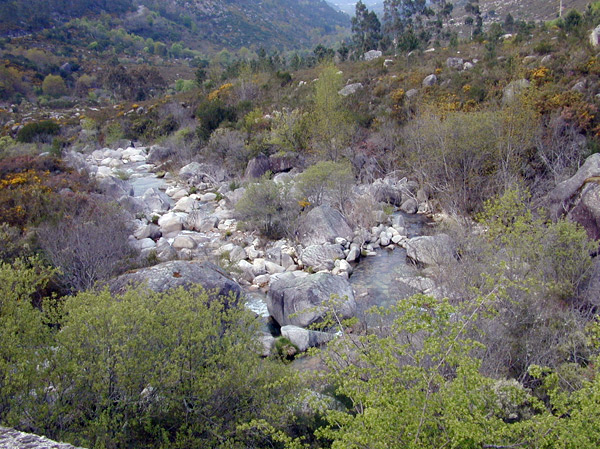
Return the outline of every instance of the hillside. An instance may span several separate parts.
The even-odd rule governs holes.
[[[600,3],[556,21],[524,22],[514,9],[514,23],[497,13],[493,24],[471,5],[468,34],[447,33],[451,13],[440,0],[437,22],[422,8],[382,31],[375,16],[359,9],[351,40],[334,40],[339,30],[325,19],[331,8],[316,0],[140,0],[121,3],[122,12],[104,13],[91,2],[53,0],[51,13],[45,3],[27,3],[0,42],[0,449],[55,445],[33,434],[87,449],[148,448],[407,449],[476,448],[599,449],[600,445],[600,43],[592,31],[600,24]],[[43,11],[48,15],[44,25],[33,21]]]
[[[151,11],[158,12],[161,17],[183,26],[184,40],[194,42],[208,42],[217,47],[235,48],[246,47],[258,47],[283,49],[302,48],[316,43],[322,36],[334,34],[349,26],[349,17],[335,10],[323,0],[238,0],[197,0],[193,1],[171,0],[165,1],[141,0]],[[131,29],[142,35],[152,33],[152,27],[140,22],[141,26]],[[191,32],[185,34],[186,28]]]
[[[316,44],[328,35],[336,36],[349,26],[349,17],[333,8],[323,0],[262,0],[258,1],[206,0],[187,1],[175,0],[162,1],[150,0],[120,0],[116,1],[84,0],[67,1],[61,0],[32,0],[27,2],[15,1],[6,1],[0,4],[0,34],[5,36],[25,34],[62,25],[71,19],[80,18],[96,19],[102,13],[113,14],[123,19],[123,26],[129,32],[143,37],[171,43],[181,41],[192,48],[206,50],[237,49],[241,47],[275,49],[297,49]]]
[[[509,13],[516,19],[528,21],[545,21],[554,19],[558,16],[559,4],[559,0],[529,0],[525,1],[517,0],[480,0],[481,13],[498,17],[502,19]],[[587,0],[563,0],[563,14],[574,8],[582,13],[590,2]]]

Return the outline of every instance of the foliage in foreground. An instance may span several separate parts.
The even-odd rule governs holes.
[[[259,359],[256,338],[257,320],[241,306],[226,308],[221,301],[209,301],[207,293],[198,288],[187,292],[182,289],[160,294],[140,289],[131,290],[115,298],[107,291],[82,293],[69,298],[60,309],[33,308],[29,296],[40,284],[39,264],[30,268],[6,265],[0,267],[1,286],[0,335],[2,342],[0,372],[0,417],[3,423],[87,447],[100,448],[139,447],[261,447],[267,443],[239,430],[238,426],[254,418],[263,419],[285,429],[295,395],[295,379],[279,362]]]
[[[332,441],[331,448],[429,448],[450,447],[471,448],[514,447],[543,448],[591,448],[600,445],[600,422],[597,417],[600,406],[600,379],[596,368],[589,367],[587,379],[582,380],[576,392],[569,392],[561,388],[558,373],[532,365],[529,374],[537,380],[539,388],[532,392],[513,380],[496,380],[480,374],[480,361],[474,353],[480,344],[469,337],[479,315],[485,313],[494,297],[483,297],[465,307],[454,307],[448,301],[420,295],[399,303],[392,310],[393,322],[380,336],[349,337],[338,341],[328,352],[326,362],[330,369],[327,379],[337,386],[336,394],[348,399],[352,405],[350,412],[331,410],[326,413],[327,425],[317,431],[318,436]],[[598,322],[589,329],[598,333]]]

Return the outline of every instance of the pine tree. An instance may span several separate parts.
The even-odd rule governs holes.
[[[382,36],[381,35],[381,24],[376,14],[372,11],[368,10],[362,1],[359,1],[356,5],[355,17],[352,18],[352,36],[355,48],[361,54],[369,50],[377,49]]]

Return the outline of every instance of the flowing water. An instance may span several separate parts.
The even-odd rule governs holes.
[[[397,279],[417,275],[417,270],[413,263],[407,260],[406,250],[398,246],[393,249],[377,249],[377,255],[361,258],[359,263],[354,266],[354,270],[349,280],[355,292],[357,307],[357,315],[359,319],[369,321],[366,311],[375,306],[388,307],[394,305],[397,301],[412,295],[417,291]],[[264,318],[269,316],[265,300],[266,296],[263,292],[248,292],[246,296],[246,306],[258,315]],[[421,215],[409,215],[398,212],[404,219],[407,232],[409,238],[421,235],[428,219]]]
[[[398,301],[415,293],[415,290],[403,283],[398,281],[399,278],[417,275],[416,267],[407,258],[405,249],[398,247],[392,247],[395,249],[378,249],[376,255],[361,258],[360,262],[354,266],[354,271],[350,278],[350,282],[355,292],[359,319],[363,320],[367,319],[366,311],[373,306],[389,307]],[[152,188],[164,189],[166,184],[164,179],[157,178],[154,174],[148,172],[142,164],[136,164],[132,166],[130,182],[133,186],[135,196],[142,196],[147,189]],[[246,306],[259,316],[266,320],[269,315],[266,304],[266,295],[261,292],[246,292]],[[421,215],[409,215],[399,212],[395,212],[404,219],[406,230],[409,238],[421,235],[423,230],[427,223],[427,219]]]
[[[358,318],[362,320],[366,319],[366,311],[375,306],[390,307],[400,300],[417,292],[397,279],[418,275],[415,265],[407,257],[405,248],[393,247],[395,249],[380,249],[376,251],[378,255],[361,258],[360,262],[355,266],[354,271],[350,278],[350,282],[355,292],[358,312]],[[398,212],[404,219],[407,232],[409,238],[421,235],[427,219],[420,215],[409,215]]]

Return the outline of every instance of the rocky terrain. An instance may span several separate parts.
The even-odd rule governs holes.
[[[156,146],[96,150],[88,156],[72,153],[66,157],[73,166],[95,178],[104,194],[118,201],[131,215],[130,245],[140,252],[140,259],[156,261],[157,265],[124,275],[110,282],[112,291],[124,291],[127,285],[142,283],[156,291],[199,282],[208,290],[216,289],[222,295],[241,294],[240,286],[248,293],[259,291],[266,295],[267,312],[300,349],[327,341],[331,337],[297,329],[304,328],[321,319],[327,310],[320,306],[334,295],[340,298],[341,318],[353,317],[356,310],[354,293],[348,281],[354,266],[363,258],[373,256],[380,247],[391,251],[395,247],[406,248],[408,257],[417,263],[428,265],[451,264],[454,260],[453,242],[445,235],[408,238],[404,221],[401,215],[391,217],[380,211],[376,213],[379,224],[368,230],[351,228],[340,212],[326,205],[316,207],[300,219],[296,241],[285,239],[274,241],[257,237],[253,231],[241,231],[235,213],[235,205],[246,188],[231,189],[231,183],[224,180],[215,167],[194,163],[184,166],[175,174],[161,172],[157,165],[166,155],[164,148]],[[406,213],[427,212],[429,208],[427,195],[414,184],[392,175],[369,184],[356,186],[357,191],[395,205]],[[293,182],[294,174],[282,173],[275,176],[275,182]],[[274,338],[265,340],[266,354],[271,352]],[[226,272],[213,265],[206,265],[207,261],[218,262]],[[433,291],[432,285],[427,285],[426,292]],[[249,167],[257,165],[251,160]]]
[[[2,427],[0,425],[0,449],[79,449],[69,444],[56,442],[44,437],[17,431],[13,429]]]

